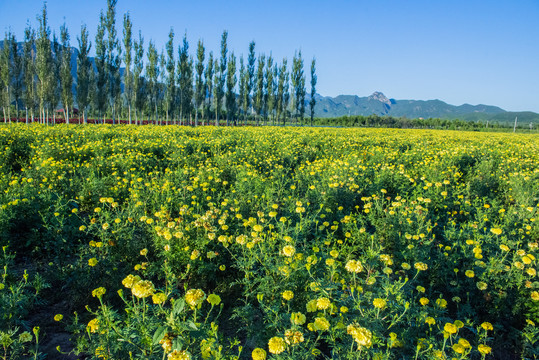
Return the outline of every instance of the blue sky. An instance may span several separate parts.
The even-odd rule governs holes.
[[[176,34],[176,48],[186,31],[193,55],[198,39],[203,39],[207,49],[218,53],[221,34],[225,28],[229,33],[229,50],[246,56],[249,41],[255,40],[257,52],[269,54],[280,60],[285,56],[291,61],[295,50],[300,49],[306,61],[306,75],[312,56],[317,58],[318,93],[325,95],[353,94],[365,97],[377,90],[394,99],[438,99],[457,105],[465,103],[496,105],[511,111],[539,111],[539,0],[478,1],[390,0],[340,0],[236,1],[232,0],[178,1],[150,0],[117,0],[117,24],[121,35],[123,13],[130,11],[134,31],[142,30],[146,46],[152,38],[159,49],[163,49],[171,26]],[[92,40],[95,36],[100,10],[106,8],[106,0],[48,0],[47,5],[51,29],[57,32],[65,19],[74,46],[82,23],[87,24]],[[0,31],[4,32],[11,28],[19,41],[23,39],[24,28],[29,20],[33,27],[37,26],[36,15],[42,10],[43,2],[35,0],[0,0]]]

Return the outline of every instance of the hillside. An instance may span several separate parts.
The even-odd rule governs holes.
[[[534,123],[539,123],[539,114],[532,112],[508,112],[496,106],[485,105],[481,104],[477,105],[464,104],[459,106],[451,105],[439,100],[398,100],[387,98],[382,92],[375,92],[367,97],[361,97],[354,95],[341,95],[334,97],[316,95],[317,103],[315,109],[315,117],[337,117],[349,115],[361,115],[365,116],[372,115],[414,118],[427,118],[460,119],[470,121],[514,122],[515,117],[519,117],[519,122]]]

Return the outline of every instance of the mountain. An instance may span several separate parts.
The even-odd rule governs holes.
[[[508,112],[496,106],[484,105],[475,105],[465,104],[458,106],[448,104],[440,100],[397,100],[386,97],[382,92],[377,91],[367,97],[361,97],[354,95],[341,95],[334,97],[316,95],[315,117],[334,117],[359,115],[366,116],[371,115],[416,118],[425,118],[458,119],[473,121],[513,122],[516,116],[520,122],[530,122],[539,123],[539,114],[532,112]]]

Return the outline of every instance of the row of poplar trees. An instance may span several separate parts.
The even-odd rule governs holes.
[[[159,54],[153,41],[145,48],[143,37],[139,30],[138,39],[134,39],[129,12],[123,16],[123,40],[119,38],[116,28],[116,0],[108,0],[106,12],[101,11],[94,44],[95,57],[93,63],[90,57],[91,43],[86,25],[82,25],[78,41],[76,64],[72,64],[73,49],[70,45],[70,37],[65,22],[60,29],[60,38],[51,32],[47,22],[46,3],[37,19],[40,25],[36,32],[28,23],[22,48],[11,31],[6,34],[0,56],[0,85],[4,122],[11,122],[11,109],[15,110],[17,119],[24,111],[26,123],[38,120],[43,123],[56,122],[55,109],[62,107],[67,124],[73,116],[76,102],[79,114],[79,122],[87,123],[89,116],[103,123],[107,117],[111,117],[113,125],[123,119],[130,124],[150,123],[203,125],[213,123],[217,125],[226,120],[226,124],[286,124],[287,120],[302,124],[305,120],[306,105],[310,107],[311,125],[314,113],[316,85],[315,58],[311,63],[311,99],[307,104],[304,66],[301,51],[295,53],[289,70],[286,57],[279,65],[271,55],[255,54],[255,41],[249,44],[247,60],[240,54],[239,61],[233,52],[228,52],[227,31],[223,31],[219,59],[211,51],[207,55],[203,40],[198,40],[195,58],[189,52],[189,44],[185,34],[175,59],[174,32],[170,30],[165,50]],[[76,82],[73,76],[73,67],[76,66]]]

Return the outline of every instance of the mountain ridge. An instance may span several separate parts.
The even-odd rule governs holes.
[[[374,115],[413,118],[426,118],[459,119],[471,121],[489,120],[503,122],[514,121],[515,116],[521,116],[523,121],[539,123],[539,114],[530,111],[514,112],[507,111],[497,106],[481,104],[473,105],[467,103],[460,105],[452,105],[438,99],[430,100],[412,100],[408,99],[400,100],[389,98],[380,91],[376,91],[372,94],[363,98],[356,95],[340,95],[333,97],[316,94],[315,116],[324,118],[359,115],[364,116]]]

